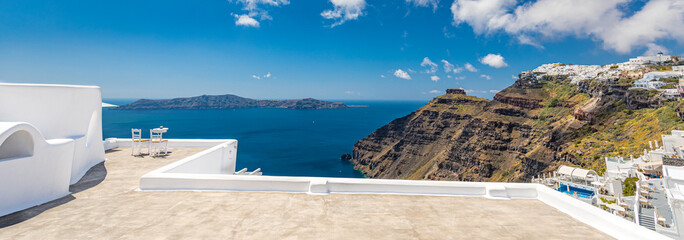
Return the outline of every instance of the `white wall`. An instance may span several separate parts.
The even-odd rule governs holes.
[[[0,116],[0,122],[26,122],[32,125],[47,139],[74,139],[73,159],[71,165],[70,183],[76,183],[91,167],[105,159],[102,140],[101,111],[101,92],[99,87],[88,86],[55,85],[41,84],[6,84],[0,83]]]
[[[662,142],[665,152],[670,153],[678,153],[677,149],[682,146],[684,146],[684,138],[678,135],[662,135]]]
[[[71,173],[71,167],[74,151],[75,141],[71,139],[54,139],[47,141],[35,127],[27,123],[11,122],[0,122],[0,216],[47,202],[69,194],[69,185]],[[32,151],[26,151],[28,147]]]
[[[675,230],[679,236],[683,236],[684,232],[684,167],[670,166],[663,166],[663,182],[666,192],[669,204],[670,204],[673,215],[673,225],[675,226],[673,230]]]
[[[170,165],[168,169],[164,172],[175,173],[194,173],[223,174],[233,174],[235,171],[235,163],[237,148],[237,141],[233,140],[218,145]]]

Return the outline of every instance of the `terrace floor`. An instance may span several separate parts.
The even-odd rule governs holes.
[[[71,195],[36,207],[5,216],[0,218],[0,239],[79,239],[94,238],[115,239],[186,238],[219,239],[505,239],[611,239],[611,237],[537,200],[518,199],[514,200],[496,200],[478,197],[420,196],[398,195],[346,194],[315,195],[282,193],[221,192],[215,191],[138,191],[139,177],[150,171],[198,152],[204,149],[172,149],[168,158],[130,157],[130,149],[123,148],[106,152],[107,161],[92,168],[80,182],[72,186]]]

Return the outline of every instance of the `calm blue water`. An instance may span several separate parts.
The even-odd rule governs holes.
[[[169,131],[163,135],[166,138],[238,139],[237,169],[247,168],[251,170],[261,168],[265,175],[290,176],[353,177],[363,177],[361,173],[353,169],[353,164],[339,159],[342,154],[351,152],[354,143],[396,118],[404,116],[424,105],[425,101],[343,101],[349,105],[369,105],[365,107],[343,109],[305,110],[270,109],[183,110],[119,110],[103,109],[103,137],[131,138],[130,128],[142,128],[145,138],[149,133],[148,129],[161,126],[168,127]],[[134,101],[123,99],[105,99],[104,102],[120,105]]]

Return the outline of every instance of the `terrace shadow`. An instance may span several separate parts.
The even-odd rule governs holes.
[[[105,169],[104,161],[94,166],[86,172],[86,174],[76,183],[69,187],[70,194],[43,204],[19,211],[0,217],[0,229],[20,223],[30,219],[50,209],[67,203],[75,199],[74,194],[96,186],[104,180],[107,174],[107,169]]]

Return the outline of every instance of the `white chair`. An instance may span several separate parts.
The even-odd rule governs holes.
[[[167,129],[161,129],[157,128],[155,129],[151,129],[150,132],[150,154],[154,153],[155,156],[160,156],[162,150],[163,151],[166,156],[168,153],[168,140],[164,139],[163,138],[162,134],[167,131],[165,130]],[[153,148],[154,152],[151,152]]]
[[[144,143],[148,142],[149,144],[149,139],[142,139],[142,133],[141,129],[132,129],[132,136],[131,151],[131,155],[135,156],[137,155],[138,156],[142,154],[141,150]],[[149,153],[149,147],[148,149],[148,155]],[[136,151],[137,148],[137,153]]]

